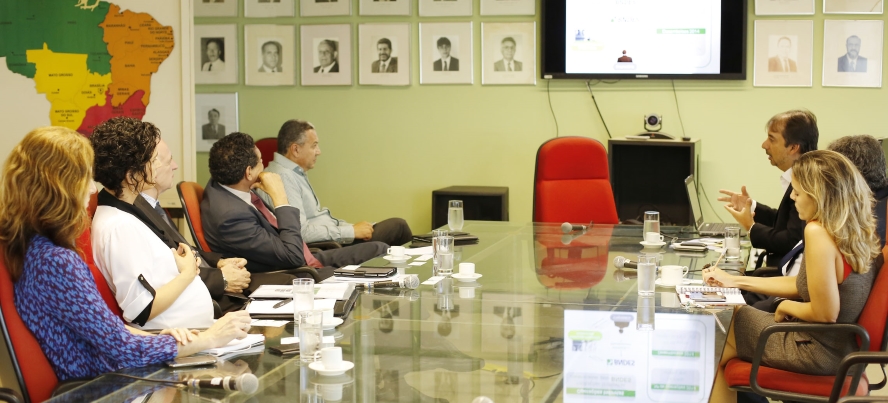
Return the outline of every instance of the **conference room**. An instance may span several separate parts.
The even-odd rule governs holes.
[[[851,388],[875,401],[886,392],[867,388],[883,379],[880,364],[854,366],[847,378],[772,368],[763,352],[720,363],[734,336],[735,306],[721,301],[695,301],[680,288],[705,287],[704,273],[716,266],[728,275],[751,277],[761,267],[779,268],[783,255],[770,256],[758,238],[761,215],[734,217],[744,207],[729,193],[747,194],[760,206],[793,206],[782,156],[768,145],[773,118],[788,111],[808,111],[816,116],[816,151],[848,136],[887,137],[879,121],[888,97],[882,88],[884,6],[855,0],[765,1],[692,0],[592,2],[572,0],[225,1],[93,1],[0,5],[0,35],[8,45],[0,45],[3,123],[9,129],[0,141],[4,164],[28,133],[41,126],[62,126],[88,137],[108,118],[125,116],[156,125],[175,165],[170,189],[157,195],[157,204],[197,253],[218,252],[205,237],[215,229],[202,222],[201,200],[211,188],[212,148],[232,132],[246,133],[256,142],[265,171],[286,157],[278,147],[280,127],[290,120],[309,121],[318,144],[313,165],[302,173],[315,197],[302,197],[352,228],[331,239],[314,239],[303,223],[302,237],[317,257],[361,245],[360,228],[400,217],[412,233],[408,242],[388,242],[379,256],[335,268],[340,275],[327,278],[307,269],[293,276],[312,279],[323,293],[341,293],[313,306],[328,311],[317,355],[301,354],[292,303],[259,312],[291,296],[291,284],[274,284],[285,293],[241,300],[252,317],[246,337],[204,364],[173,368],[162,362],[106,371],[150,380],[104,375],[77,382],[60,379],[37,338],[15,311],[15,282],[3,276],[0,293],[4,343],[0,343],[0,401],[40,401],[398,401],[503,402],[532,401],[715,401],[719,372],[740,401],[836,401]],[[866,299],[859,319],[835,325],[867,332],[860,356],[884,362],[885,309]],[[435,249],[434,229],[455,237],[449,275]],[[736,248],[719,232],[700,231],[705,222],[741,228]],[[379,279],[341,276],[348,269],[381,273],[394,284],[365,285]],[[121,310],[106,282],[108,308]],[[455,208],[462,212],[462,226],[447,217]],[[264,200],[276,215],[283,204]],[[658,267],[652,283],[646,263]],[[102,272],[92,272],[102,293]],[[783,393],[812,393],[822,400]]]

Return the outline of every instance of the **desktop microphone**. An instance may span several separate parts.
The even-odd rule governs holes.
[[[414,289],[418,287],[419,283],[419,279],[417,275],[407,275],[402,278],[398,280],[388,281],[383,281],[368,283],[370,285],[359,283],[355,286],[366,287],[371,289],[380,288],[403,288]]]
[[[586,231],[588,227],[585,225],[575,225],[568,223],[570,222],[565,222],[561,225],[561,229],[563,233],[567,234],[574,231],[581,231],[585,232]]]
[[[634,262],[624,257],[620,256],[616,256],[613,261],[614,265],[618,268],[628,268],[637,269],[637,262]]]
[[[256,392],[259,386],[257,377],[252,374],[244,374],[237,376],[232,376],[218,377],[210,379],[192,379],[184,381],[186,385],[192,388],[197,389],[205,388],[210,389],[222,389],[226,391],[241,391],[247,394],[252,394]]]

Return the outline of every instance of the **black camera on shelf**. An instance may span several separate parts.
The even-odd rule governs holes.
[[[654,113],[652,113],[644,116],[644,130],[651,132],[657,132],[662,128],[662,124],[663,120],[662,116]]]

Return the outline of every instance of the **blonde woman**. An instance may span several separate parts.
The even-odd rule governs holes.
[[[808,151],[793,164],[792,198],[802,220],[806,221],[804,258],[798,276],[762,278],[730,275],[717,268],[704,270],[704,279],[709,285],[730,287],[802,301],[784,300],[773,314],[744,306],[735,311],[734,323],[728,336],[710,402],[736,401],[736,394],[729,389],[724,374],[724,365],[735,356],[752,362],[755,346],[763,329],[775,323],[790,321],[820,323],[855,323],[862,310],[870,291],[874,278],[870,265],[879,252],[879,240],[875,231],[875,221],[872,211],[872,194],[864,178],[847,158],[834,151]],[[762,359],[763,365],[811,375],[834,375],[842,357],[858,348],[854,336],[846,333],[815,333],[795,332],[775,334],[769,338]]]
[[[75,240],[89,224],[86,208],[91,194],[97,191],[91,177],[94,154],[88,140],[77,132],[61,127],[43,127],[30,132],[13,150],[6,160],[0,180],[0,238],[7,267],[14,282],[14,301],[17,312],[37,340],[60,381],[81,378],[88,378],[127,367],[135,367],[162,362],[226,344],[236,337],[243,337],[251,319],[246,313],[226,316],[205,332],[198,335],[183,329],[164,330],[156,336],[128,327],[112,313],[98,292],[92,274],[76,251]]]

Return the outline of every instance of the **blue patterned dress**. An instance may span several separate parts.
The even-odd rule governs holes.
[[[125,327],[123,321],[112,313],[100,295],[95,285],[94,278],[86,265],[74,251],[57,246],[45,237],[37,235],[30,242],[25,259],[23,274],[14,286],[15,306],[24,323],[33,333],[60,381],[82,378],[92,378],[104,373],[128,367],[138,367],[170,360],[177,356],[177,343],[171,336],[139,336],[131,334]]]

